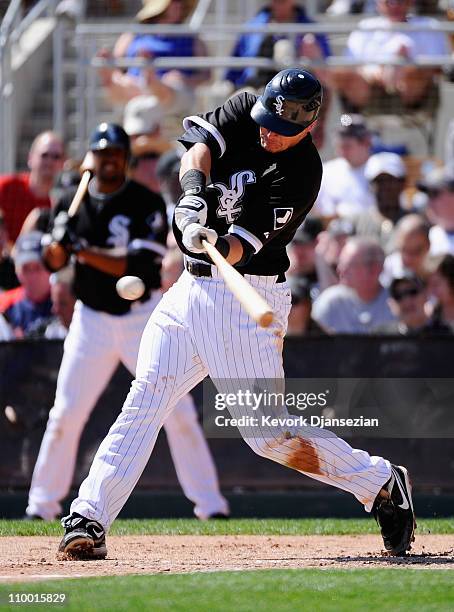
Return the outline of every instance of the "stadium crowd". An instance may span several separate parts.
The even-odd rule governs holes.
[[[321,148],[326,137],[325,120],[333,94],[342,103],[335,130],[335,158],[324,160],[323,182],[315,205],[288,249],[293,307],[289,323],[289,334],[452,334],[454,321],[454,128],[448,131],[445,159],[430,159],[430,170],[420,162],[415,170],[414,160],[389,146],[370,128],[364,111],[372,98],[394,96],[410,111],[425,104],[440,77],[440,70],[381,66],[369,62],[452,53],[449,38],[442,32],[425,33],[375,30],[382,24],[408,22],[430,27],[436,20],[421,14],[428,8],[417,4],[418,16],[413,16],[411,0],[384,0],[356,3],[334,0],[327,11],[333,15],[364,12],[370,34],[358,29],[349,37],[344,55],[365,60],[365,67],[324,71],[322,61],[332,53],[329,36],[307,34],[287,39],[284,35],[242,34],[232,49],[232,57],[267,57],[289,61],[320,60],[316,73],[325,86],[325,112],[313,137]],[[49,130],[37,135],[30,148],[27,172],[0,177],[0,340],[31,338],[64,338],[76,299],[71,288],[71,264],[62,271],[50,273],[40,257],[41,245],[53,228],[54,210],[66,189],[76,185],[80,177],[78,160],[67,159],[61,137]],[[145,68],[122,69],[106,66],[99,69],[100,86],[112,104],[122,107],[124,127],[131,140],[130,177],[164,197],[170,218],[180,195],[178,179],[180,149],[167,135],[163,126],[169,114],[196,114],[196,88],[210,80],[210,70],[155,70],[151,63]],[[113,49],[101,48],[97,54],[103,58],[152,58],[208,55],[204,42],[196,37],[126,33],[118,39]],[[177,24],[185,21],[195,3],[183,0],[144,0],[135,20],[143,24]],[[251,20],[249,24],[286,23],[312,23],[303,4],[290,0],[269,0]],[[245,87],[259,92],[270,76],[266,70],[249,68],[227,70],[225,79],[233,89]],[[163,287],[168,289],[183,269],[182,258],[170,232],[163,267]],[[60,9],[76,9],[77,2],[66,1]]]

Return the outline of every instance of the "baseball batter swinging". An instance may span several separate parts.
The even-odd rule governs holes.
[[[61,521],[66,530],[58,551],[76,557],[103,558],[106,554],[105,534],[131,492],[147,462],[160,428],[180,397],[208,375],[215,381],[256,380],[283,380],[282,345],[292,298],[284,275],[289,263],[285,249],[313,204],[318,193],[323,167],[310,137],[322,104],[321,84],[309,73],[299,69],[287,69],[275,75],[259,98],[248,93],[238,94],[210,113],[186,118],[181,142],[186,146],[180,177],[184,194],[175,210],[174,227],[177,240],[185,255],[185,271],[155,309],[142,336],[136,375],[121,412],[101,446],[71,508],[71,514]],[[415,525],[409,478],[406,468],[392,465],[388,460],[354,448],[328,431],[309,427],[278,432],[271,438],[260,429],[239,428],[248,445],[260,455],[297,470],[313,478],[352,493],[378,521],[386,548],[393,555],[405,554],[413,541]],[[204,240],[212,243],[266,299],[277,315],[269,328],[259,327],[226,288],[222,278],[205,253]]]
[[[72,480],[80,435],[93,408],[120,361],[134,374],[141,334],[153,309],[161,298],[161,260],[166,251],[167,223],[165,204],[161,197],[126,176],[130,145],[127,133],[119,125],[102,123],[94,131],[89,142],[95,163],[94,174],[77,214],[68,220],[57,216],[54,228],[64,252],[73,253],[76,259],[74,290],[78,299],[64,348],[64,354],[59,373],[54,406],[51,411],[33,475],[26,514],[51,521],[61,512],[60,502],[67,494]],[[194,513],[201,519],[228,514],[228,504],[220,492],[215,467],[190,397],[182,395],[178,405],[166,421],[165,429],[177,474],[185,494],[195,504]],[[124,275],[139,276],[144,282],[147,291],[141,299],[133,302],[120,298],[115,288],[118,278]],[[72,193],[56,206],[63,211],[68,209]],[[48,261],[54,268],[53,250],[47,252]]]

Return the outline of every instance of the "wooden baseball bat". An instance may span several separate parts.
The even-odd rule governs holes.
[[[212,244],[202,239],[202,243],[213,262],[217,267],[227,286],[248,313],[261,327],[266,328],[274,321],[274,311],[265,300],[251,285],[219,252]]]
[[[81,168],[83,172],[81,179],[75,194],[68,210],[68,217],[72,217],[76,214],[87,191],[89,182],[93,174],[93,154],[90,150],[85,156],[84,160],[82,161]]]
[[[89,182],[93,174],[94,161],[93,154],[90,150],[85,156],[80,167],[83,173],[75,194],[68,209],[67,214],[70,218],[75,216],[80,206],[87,191]],[[70,255],[64,246],[54,241],[47,245],[43,251],[43,255],[48,265],[51,269],[58,270],[67,265]]]

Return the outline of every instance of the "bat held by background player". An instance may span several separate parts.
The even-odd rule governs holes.
[[[81,164],[80,169],[82,172],[82,177],[66,214],[66,220],[75,216],[82,202],[87,191],[89,182],[93,176],[94,162],[93,151],[88,151]],[[43,245],[43,257],[48,267],[53,270],[57,270],[63,267],[68,263],[70,255],[69,250],[61,240],[56,240],[54,235],[50,242]],[[66,232],[60,223],[60,232],[62,235]]]

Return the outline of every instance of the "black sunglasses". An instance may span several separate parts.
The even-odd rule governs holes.
[[[409,297],[414,297],[420,294],[422,289],[415,287],[412,288],[408,288],[408,289],[397,292],[394,293],[393,298],[398,302],[402,301],[404,298]]]
[[[63,153],[56,153],[49,152],[45,152],[41,153],[41,159],[46,159],[59,160],[63,158]]]
[[[454,193],[454,179],[447,182],[442,186],[438,188],[427,188],[424,192],[428,195],[429,199],[432,199],[437,197],[443,192],[445,192]]]
[[[138,160],[152,160],[157,159],[161,156],[159,154],[152,152],[148,152],[150,153],[145,153],[134,157]]]

